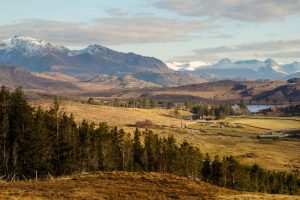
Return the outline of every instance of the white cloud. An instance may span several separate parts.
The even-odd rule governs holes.
[[[228,18],[235,19],[243,21],[272,21],[282,19],[287,16],[300,16],[300,0],[184,0],[186,1],[178,0],[160,0],[154,4],[156,7],[164,9],[171,10],[183,15],[192,16],[202,17],[221,18]]]
[[[269,57],[282,59],[284,60],[299,59],[300,55],[299,49],[300,47],[300,39],[297,40],[288,40],[270,41],[253,43],[233,45],[227,45],[214,47],[210,48],[206,48],[198,49],[194,50],[192,55],[188,55],[176,58],[173,59],[176,60],[186,61],[195,60],[202,60],[211,62],[215,62],[220,59],[225,57],[229,57],[233,59],[244,59],[261,58],[265,58]]]
[[[93,24],[81,23],[75,23],[52,21],[37,19],[31,19],[12,24],[0,26],[0,38],[3,39],[11,37],[14,35],[22,35],[35,37],[48,40],[61,45],[79,46],[94,43],[98,43],[106,45],[115,45],[122,44],[143,43],[166,42],[174,41],[188,40],[190,34],[210,28],[211,26],[199,20],[184,20],[164,18],[152,17],[114,17],[102,18],[95,20]]]
[[[206,48],[202,49],[194,50],[195,53],[200,54],[216,54],[220,53],[220,54],[233,52],[241,52],[262,51],[266,51],[271,52],[282,51],[292,49],[296,49],[300,48],[300,39],[298,40],[283,40],[273,41],[261,42],[245,44],[235,45],[228,45],[210,48]]]

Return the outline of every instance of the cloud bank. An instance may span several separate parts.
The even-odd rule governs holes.
[[[53,21],[34,19],[25,20],[18,23],[0,26],[0,38],[5,39],[13,36],[14,35],[22,35],[35,37],[48,40],[62,45],[80,46],[93,43],[98,43],[106,45],[112,45],[138,43],[160,43],[165,42],[187,40],[189,35],[196,32],[207,29],[211,26],[199,20],[182,20],[165,18],[153,17],[109,17],[94,20],[93,24],[83,23],[76,23]]]
[[[300,16],[300,0],[184,0],[186,1],[178,0],[160,0],[153,4],[158,8],[170,10],[178,13],[182,15],[191,16],[201,17],[222,18],[227,18],[234,19],[242,21],[249,21],[258,22],[279,20],[284,18],[288,16]]]
[[[227,45],[208,48],[197,49],[192,52],[194,54],[175,58],[175,60],[180,60],[185,61],[194,60],[215,61],[225,57],[229,57],[234,59],[264,58],[270,57],[275,58],[285,59],[296,58],[300,58],[300,51],[299,53],[300,45],[300,39],[295,40],[284,40],[261,42],[251,43],[235,45]]]

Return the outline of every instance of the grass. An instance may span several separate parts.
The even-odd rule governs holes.
[[[249,118],[229,118],[225,121],[236,124],[241,124],[258,127],[261,128],[270,129],[274,131],[277,131],[289,129],[300,129],[300,121],[292,119],[284,119],[276,118],[272,119],[264,118],[255,118],[257,119]]]
[[[76,121],[80,122],[84,119],[97,123],[105,121],[109,123],[110,125],[117,126],[121,128],[127,128],[128,130],[128,125],[134,125],[137,121],[141,121],[146,119],[151,120],[154,124],[159,126],[176,127],[178,128],[181,127],[181,123],[188,123],[183,120],[172,115],[173,109],[162,109],[158,108],[152,109],[125,108],[119,107],[104,106],[84,104],[78,102],[72,101],[62,101],[61,104],[65,112],[74,114]],[[32,103],[36,106],[40,106],[43,108],[48,109],[52,101],[40,101]],[[189,113],[181,110],[180,112],[180,116],[189,115]]]
[[[91,200],[96,199],[190,199],[250,199],[299,199],[299,196],[277,195],[239,192],[218,187],[197,180],[193,180],[186,178],[168,174],[151,173],[117,172],[112,172],[110,173],[97,173],[82,175],[76,175],[69,177],[59,178],[51,180],[41,181],[0,182],[0,199],[30,199],[34,200],[41,199],[87,199]]]
[[[299,122],[293,119],[279,118],[262,118],[258,119],[248,118],[228,118],[226,121],[233,125],[236,123],[242,123],[246,125],[224,127],[224,128],[203,127],[202,125],[190,120],[184,120],[171,116],[171,110],[163,109],[150,109],[118,108],[112,107],[83,104],[71,101],[63,101],[62,104],[66,112],[75,114],[75,120],[89,119],[87,120],[97,122],[107,121],[110,125],[114,125],[131,132],[134,128],[126,126],[129,124],[134,124],[138,121],[148,119],[152,121],[157,125],[153,132],[165,137],[172,133],[176,138],[178,142],[187,141],[199,147],[203,153],[209,152],[212,156],[217,155],[223,156],[232,155],[236,156],[242,163],[249,164],[257,163],[266,169],[280,171],[290,171],[296,168],[300,169],[300,140],[281,140],[277,141],[271,140],[259,140],[254,137],[258,134],[266,134],[271,131],[264,128],[276,130],[294,128],[298,126]],[[41,106],[49,109],[50,101],[34,102],[35,106]],[[180,124],[184,124],[194,129],[182,129]],[[184,111],[180,111],[182,115],[189,115]],[[250,127],[253,126],[262,126],[260,127]]]

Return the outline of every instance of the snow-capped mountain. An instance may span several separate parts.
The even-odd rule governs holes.
[[[28,37],[15,36],[11,38],[0,42],[0,51],[5,52],[7,56],[8,55],[12,52],[16,51],[17,52],[21,55],[31,57],[41,54],[49,52],[62,53],[67,53],[71,51],[66,48],[61,46],[57,46],[49,42],[44,40],[40,40],[29,37]]]
[[[188,73],[196,75],[203,79],[210,80],[233,79],[248,79],[252,80],[261,79],[286,79],[287,75],[290,78],[299,76],[300,68],[300,62],[295,62],[291,64],[283,65],[278,64],[275,60],[269,58],[264,61],[256,60],[255,59],[251,60],[233,61],[228,58],[225,58],[214,64],[195,67],[195,70],[185,71],[180,69],[177,71],[184,71],[184,73]]]
[[[23,67],[33,72],[59,72],[82,79],[100,74],[116,75],[121,77],[128,75],[143,77],[150,76],[156,77],[155,78],[147,77],[147,80],[153,80],[153,83],[160,84],[162,79],[156,78],[166,76],[173,79],[166,85],[172,85],[179,82],[185,84],[193,83],[191,81],[201,82],[200,78],[186,76],[170,69],[164,63],[158,59],[135,54],[136,53],[124,53],[115,51],[97,44],[91,45],[81,50],[71,50],[65,47],[56,45],[48,41],[36,39],[29,37],[15,36],[6,40],[0,41],[0,64],[14,65]],[[159,76],[156,74],[162,74]],[[143,73],[147,74],[144,76]]]
[[[111,50],[107,48],[97,44],[93,44],[95,45],[90,45],[86,48],[81,50],[75,50],[69,53],[69,56],[76,56],[82,54],[96,55],[99,54],[107,53],[111,52]]]
[[[284,71],[290,74],[292,74],[300,72],[300,61],[296,61],[290,64],[287,64],[282,66]]]
[[[209,66],[210,64],[211,63],[206,63],[202,61],[192,61],[187,63],[177,62],[166,62],[166,65],[171,69],[177,71],[193,71],[199,68]]]
[[[169,73],[173,70],[168,69],[163,62],[155,58],[142,56],[132,53],[125,53],[117,52],[99,45],[91,45],[84,49],[80,50],[75,50],[73,51],[65,47],[55,45],[45,40],[40,40],[29,37],[14,36],[13,38],[2,41],[0,49],[0,63],[5,64],[11,64],[28,68],[29,70],[36,71],[40,71],[63,70],[64,72],[78,74],[86,73],[94,75],[97,73],[106,73],[111,74],[116,72],[125,73],[143,72],[144,71]]]

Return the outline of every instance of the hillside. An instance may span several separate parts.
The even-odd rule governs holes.
[[[0,182],[0,199],[31,199],[35,200],[40,199],[126,199],[210,199],[294,199],[299,199],[299,196],[277,195],[239,192],[218,187],[199,181],[168,174],[150,173],[110,172],[112,173],[98,173],[82,175],[77,175],[43,181],[27,181],[5,182]]]
[[[68,97],[72,96],[77,98],[86,97],[131,98],[144,98],[146,97],[158,100],[167,100],[180,102],[196,100],[197,101],[205,101],[210,102],[214,101],[221,102],[232,102],[237,103],[242,99],[246,102],[261,102],[276,103],[294,101],[300,101],[299,89],[300,85],[296,83],[283,81],[262,80],[254,81],[240,81],[226,80],[193,84],[186,85],[183,83],[194,83],[198,81],[189,75],[181,75],[188,81],[178,78],[176,74],[159,74],[147,73],[149,76],[142,73],[121,76],[102,74],[87,77],[82,80],[59,72],[30,72],[23,68],[7,65],[0,65],[0,85],[5,85],[11,88],[22,87],[31,94],[60,94]],[[172,82],[175,86],[164,87]],[[155,84],[155,82],[160,82],[160,84]]]
[[[26,69],[13,66],[3,65],[0,64],[0,85],[4,85],[11,88],[15,88],[21,86],[25,89],[38,90],[42,90],[42,91],[46,90],[49,92],[54,92],[60,93],[66,91],[71,92],[78,91],[76,92],[81,91],[80,87],[77,86],[69,82],[67,82],[59,80],[54,80],[43,77],[36,76],[36,75],[26,70]]]
[[[217,101],[222,102],[226,101],[235,102],[240,102],[241,98],[246,101],[250,100],[253,96],[258,95],[264,92],[269,91],[281,86],[286,85],[290,85],[283,81],[245,81],[243,82],[239,81],[225,80],[221,80],[223,81],[207,82],[198,84],[194,84],[175,87],[169,87],[150,89],[149,90],[125,91],[119,93],[119,97],[126,97],[130,96],[141,97],[147,97],[156,99],[160,100],[161,99],[168,100],[177,101],[181,102],[194,100],[201,101]],[[288,101],[288,97],[282,100]],[[94,95],[97,96],[97,94]]]
[[[253,99],[257,101],[259,101],[272,102],[270,101],[277,102],[287,101],[294,102],[299,102],[300,100],[300,84],[298,83],[294,84],[288,84],[280,86],[272,90],[266,91],[254,96]]]

